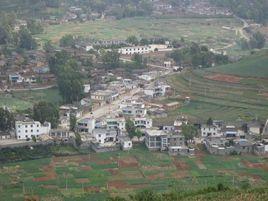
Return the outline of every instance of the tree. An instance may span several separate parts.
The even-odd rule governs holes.
[[[129,119],[127,119],[126,124],[126,130],[128,133],[130,137],[132,137],[136,136],[136,128],[134,124],[134,122]]]
[[[14,117],[12,113],[6,109],[2,108],[0,108],[0,131],[6,132],[10,130],[14,127]]]
[[[21,48],[29,50],[33,50],[37,48],[37,44],[35,40],[27,29],[24,28],[19,31],[18,36],[19,40],[18,47]]]
[[[70,35],[67,35],[63,36],[60,40],[60,46],[63,47],[73,47],[75,45],[75,41],[74,36]]]
[[[186,142],[189,140],[193,140],[195,136],[196,137],[198,133],[197,129],[192,125],[190,124],[183,124],[182,127],[182,133],[185,138]]]
[[[207,125],[210,126],[214,125],[213,124],[213,119],[210,117],[207,121]]]
[[[31,137],[33,142],[36,142],[37,140],[35,136],[33,134],[32,137]]]
[[[57,127],[59,119],[59,112],[58,108],[54,104],[42,101],[34,105],[33,110],[33,118],[35,121],[39,121],[42,123],[46,122],[50,122],[52,127],[53,128]]]
[[[139,192],[134,195],[131,195],[130,197],[132,201],[159,201],[164,199],[161,199],[161,196],[154,192],[150,190],[145,190],[140,192]]]
[[[103,63],[106,68],[111,68],[111,69],[119,67],[120,63],[119,61],[120,55],[117,50],[113,50],[111,51],[107,51],[107,52],[105,51],[102,53],[101,58]]]
[[[47,53],[52,53],[54,50],[54,48],[51,42],[52,41],[47,41],[47,43],[46,41],[43,47],[43,48],[46,52]]]
[[[71,114],[70,117],[70,129],[71,131],[75,131],[75,127],[77,122],[76,116],[73,114]]]
[[[75,133],[75,142],[77,146],[80,146],[82,143],[81,135],[79,133]]]
[[[27,27],[31,34],[36,35],[34,34],[39,34],[43,33],[44,30],[40,22],[38,22],[35,20],[31,20],[27,21]]]
[[[50,71],[52,73],[56,75],[57,76],[60,71],[61,66],[65,65],[70,59],[71,59],[69,54],[65,51],[61,51],[59,52],[58,52],[54,55],[49,57],[48,60]]]
[[[265,38],[263,34],[259,32],[256,33],[255,34],[254,32],[253,37],[255,41],[255,48],[256,48],[260,49],[264,47],[265,43]]]
[[[139,41],[137,37],[135,36],[129,36],[126,41],[127,42],[133,45],[138,45],[139,43]]]
[[[0,26],[0,45],[6,44],[8,40],[8,34],[6,30],[5,31],[4,27]]]
[[[77,64],[75,60],[71,59],[65,65],[61,65],[59,71],[57,75],[57,81],[60,93],[62,95],[63,99],[66,103],[72,103],[75,101],[79,101],[83,96],[83,82],[81,76],[81,75],[77,70]]]

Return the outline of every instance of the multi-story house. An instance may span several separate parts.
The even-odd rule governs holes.
[[[16,121],[15,123],[15,127],[16,135],[17,139],[22,140],[30,139],[33,137],[40,137],[40,136],[45,134],[49,134],[51,128],[51,124],[48,122],[44,122],[46,123],[42,124],[38,121],[29,120],[25,121]]]

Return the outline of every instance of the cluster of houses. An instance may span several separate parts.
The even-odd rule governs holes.
[[[39,88],[51,86],[55,85],[56,79],[54,75],[50,73],[49,67],[47,63],[46,54],[42,51],[29,51],[25,52],[24,56],[18,53],[14,52],[8,57],[2,58],[0,60],[0,91],[14,90],[19,89],[30,88]],[[27,61],[27,63],[24,62]]]
[[[205,124],[201,126],[201,136],[203,139],[204,144],[209,153],[217,155],[243,154],[253,154],[262,155],[268,153],[268,140],[265,139],[268,137],[268,128],[267,124],[263,127],[259,122],[255,121],[245,125],[240,130],[237,126],[231,125],[226,125],[221,121],[212,121],[214,122],[210,125]]]

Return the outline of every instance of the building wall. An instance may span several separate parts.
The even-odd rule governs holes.
[[[49,134],[51,127],[50,123],[47,123],[47,126],[42,125],[40,122],[36,121],[31,121],[33,122],[17,122],[15,123],[15,127],[17,139],[21,140],[25,140],[28,138],[32,139],[30,138],[33,136],[38,137],[43,134]]]

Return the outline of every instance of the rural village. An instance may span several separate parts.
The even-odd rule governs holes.
[[[185,192],[189,189],[202,191],[201,184],[209,188],[210,184],[217,185],[217,192],[224,191],[229,188],[242,188],[266,183],[268,179],[268,122],[267,25],[255,19],[243,16],[233,8],[206,0],[181,1],[163,0],[138,1],[137,5],[131,1],[126,6],[120,1],[113,3],[89,1],[90,7],[86,3],[44,0],[46,9],[53,13],[39,16],[37,20],[16,17],[12,14],[4,14],[0,23],[0,164],[0,178],[8,178],[8,184],[0,183],[0,192],[6,195],[2,199],[11,200],[16,196],[25,200],[39,200],[53,191],[60,199],[82,200],[91,194],[96,200],[104,200],[108,197],[122,196],[124,198],[136,191],[147,188],[161,192],[179,188]],[[173,38],[172,27],[182,34]],[[28,170],[26,164],[27,160],[34,163]],[[139,27],[139,31],[133,31],[134,23]],[[204,40],[202,34],[207,34],[214,32]],[[83,33],[92,25],[88,35]],[[124,22],[125,18],[131,21],[128,25]],[[112,35],[109,30],[116,27]],[[15,173],[11,178],[6,176]],[[33,168],[34,176],[30,175]],[[65,8],[55,12],[60,7]],[[6,36],[12,33],[12,37]]]

